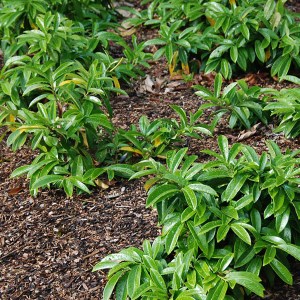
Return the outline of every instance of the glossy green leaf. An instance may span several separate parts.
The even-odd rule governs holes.
[[[250,245],[251,245],[251,239],[249,233],[240,225],[236,223],[234,223],[230,225],[231,228],[234,232],[241,240]]]
[[[193,190],[197,192],[200,192],[209,194],[214,196],[218,196],[217,195],[216,191],[212,188],[210,186],[199,183],[195,183],[193,184],[189,184],[188,187]]]
[[[300,247],[295,245],[285,243],[280,243],[276,244],[276,248],[278,248],[282,250],[295,258],[299,261],[300,261]]]
[[[226,294],[228,288],[228,284],[226,281],[222,280],[220,280],[212,290],[211,288],[207,296],[206,300],[223,300]]]
[[[263,260],[263,266],[264,266],[271,263],[274,259],[276,255],[276,248],[271,246],[268,246],[265,252]]]
[[[197,198],[194,191],[188,186],[187,186],[182,189],[182,190],[184,194],[185,199],[190,208],[192,208],[194,211],[197,207]]]
[[[248,177],[247,175],[239,174],[233,178],[228,185],[226,189],[222,194],[222,201],[224,201],[228,202],[234,198],[238,193],[241,189]]]
[[[236,272],[232,272],[228,273],[225,278],[227,280],[235,282],[240,285],[243,286],[259,296],[262,297],[264,296],[264,287],[260,283],[261,279],[256,275],[249,272],[242,271]]]
[[[37,189],[41,187],[44,187],[51,183],[54,183],[63,179],[64,177],[60,175],[46,175],[44,176],[39,178],[33,183],[32,188],[33,189]]]
[[[270,264],[275,273],[286,283],[290,285],[294,284],[293,283],[293,279],[291,274],[287,268],[287,267],[283,265],[280,261],[275,258],[270,262]]]
[[[123,271],[120,271],[112,276],[107,283],[103,291],[103,300],[109,300],[112,298],[110,298],[114,289],[116,284],[120,278],[123,274]]]
[[[141,265],[134,265],[128,273],[127,286],[127,292],[130,298],[132,296],[135,291],[140,285],[141,276],[141,272],[142,270]]]
[[[148,197],[146,202],[148,207],[152,206],[158,202],[167,199],[176,194],[180,191],[176,185],[168,184],[164,185],[162,185],[154,189],[151,189],[149,192]]]

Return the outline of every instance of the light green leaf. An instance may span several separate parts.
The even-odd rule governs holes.
[[[223,300],[226,294],[228,287],[228,283],[225,281],[221,279],[212,290],[211,288],[207,296],[206,300]]]
[[[228,232],[230,228],[230,226],[226,224],[224,224],[220,226],[217,231],[217,241],[218,243],[224,239],[225,239]]]
[[[129,296],[131,298],[135,291],[140,285],[140,282],[142,269],[140,264],[138,265],[136,265],[133,267],[132,268],[128,274],[127,285],[127,292]]]
[[[169,231],[166,237],[165,246],[167,253],[170,254],[176,246],[177,242],[181,232],[184,227],[184,224],[177,224]]]
[[[192,208],[194,211],[197,207],[197,198],[193,190],[188,186],[187,186],[182,189],[182,190],[184,194],[185,200],[186,198],[187,203],[191,209]]]
[[[199,183],[195,183],[193,184],[189,184],[188,187],[193,190],[199,192],[201,192],[209,194],[215,196],[217,196],[217,194],[215,190],[210,187],[210,186]]]
[[[200,236],[202,234],[204,234],[208,232],[213,229],[222,225],[222,221],[220,220],[216,220],[218,221],[211,221],[202,226],[201,227],[199,232]]]
[[[117,273],[110,278],[105,287],[103,293],[103,300],[110,300],[110,298],[114,289],[115,286],[118,281],[123,274],[123,271],[121,271]]]
[[[174,195],[180,191],[176,185],[170,184],[166,184],[158,187],[155,187],[155,189],[150,189],[146,203],[147,205],[145,206],[149,207],[152,206],[158,202],[169,198]]]
[[[153,281],[156,285],[158,287],[164,291],[167,292],[167,290],[165,282],[163,278],[159,272],[155,269],[151,268],[150,271],[150,275]]]
[[[226,189],[222,194],[221,199],[222,197],[222,201],[224,201],[228,202],[234,198],[241,189],[248,177],[248,176],[243,174],[239,174],[233,178],[228,185]]]
[[[41,187],[45,187],[47,185],[51,183],[55,183],[56,182],[64,179],[64,176],[58,175],[46,175],[39,178],[33,183],[32,188],[33,189],[37,189]]]
[[[222,80],[223,82],[222,75],[219,73],[218,73],[215,78],[214,83],[214,95],[217,99],[220,95],[220,94],[222,86]]]
[[[299,262],[300,260],[300,247],[295,245],[283,243],[281,243],[276,245],[276,248],[280,249],[297,259]]]

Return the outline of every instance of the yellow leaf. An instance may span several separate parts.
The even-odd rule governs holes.
[[[11,114],[6,118],[7,122],[9,122],[14,123],[15,121],[15,116]],[[11,125],[8,125],[9,130],[12,132],[14,132],[16,129],[17,128]]]
[[[73,83],[77,85],[79,84],[83,84],[87,83],[82,79],[78,78],[71,78],[73,79],[63,81],[58,85],[61,86],[62,86],[66,84]]]
[[[104,189],[108,189],[109,187],[109,186],[99,179],[96,179],[95,182],[96,185]]]
[[[154,177],[156,178],[150,178],[149,181],[148,179],[144,185],[144,189],[147,191],[160,179],[158,178]]]
[[[31,21],[30,24],[30,25],[33,30],[38,30],[38,26],[37,28],[36,24],[32,23]]]
[[[178,52],[179,51],[175,51],[172,57],[171,62],[169,65],[169,72],[172,77],[172,75],[173,73],[177,64]]]
[[[18,129],[21,133],[24,132],[29,131],[33,129],[42,129],[46,128],[44,126],[36,125],[22,125],[24,126],[20,126]]]
[[[89,147],[89,146],[85,130],[80,130],[81,136],[82,134],[83,143],[88,149]]]
[[[212,27],[215,25],[216,21],[212,18],[208,16],[206,16],[207,21],[209,22]]]
[[[189,75],[190,73],[189,65],[187,64],[183,64],[182,62],[181,67],[182,65],[182,69],[185,75]]]
[[[271,56],[271,52],[269,47],[268,47],[265,52],[265,62],[268,61]]]
[[[134,27],[131,28],[126,30],[122,29],[120,30],[121,34],[122,37],[131,36],[136,32],[136,28]]]
[[[232,5],[236,5],[236,1],[234,0],[229,0],[229,3]]]
[[[112,77],[115,87],[116,88],[120,89],[120,84],[118,78],[114,76],[112,76]]]
[[[159,135],[158,137],[154,139],[154,147],[156,147],[160,146],[163,142],[163,141]]]
[[[123,146],[125,147],[121,147],[120,150],[131,152],[136,153],[140,155],[142,155],[142,152],[139,150],[135,148],[128,146]]]
[[[11,114],[8,116],[8,122],[15,122],[15,116]]]

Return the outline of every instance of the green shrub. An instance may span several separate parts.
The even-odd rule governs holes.
[[[124,145],[119,149],[121,150],[136,154],[140,156],[144,159],[151,157],[159,157],[164,158],[167,151],[176,143],[186,144],[182,139],[191,137],[199,139],[202,137],[199,134],[211,135],[214,129],[216,122],[216,120],[210,125],[203,124],[198,122],[203,112],[200,108],[196,113],[190,113],[189,118],[185,111],[180,107],[176,105],[171,105],[171,107],[177,115],[179,119],[179,122],[173,118],[172,119],[166,118],[160,119],[150,122],[146,116],[142,116],[139,121],[139,128],[133,125],[129,130],[120,131],[120,134],[123,138],[123,142],[128,145]]]
[[[268,103],[264,109],[271,112],[271,115],[277,116],[280,122],[277,128],[275,128],[275,132],[283,132],[288,138],[292,137],[293,138],[299,136],[300,132],[300,88],[293,88],[289,89],[283,89],[279,91],[272,89],[267,92],[266,100]]]
[[[197,90],[196,94],[208,102],[200,106],[200,109],[214,108],[215,109],[214,113],[219,117],[225,114],[229,114],[229,128],[239,127],[250,129],[249,128],[259,122],[266,124],[268,123],[268,114],[262,110],[266,104],[261,100],[264,89],[257,86],[249,87],[244,80],[239,80],[236,82],[230,84],[222,91],[222,76],[220,73],[216,75],[214,83],[214,92],[210,91],[209,89],[199,85],[193,86]]]
[[[115,41],[124,51],[124,57],[116,59],[109,55],[109,44],[102,30],[107,28],[101,22],[102,8],[107,7],[109,1],[74,1],[58,0],[49,2],[37,1],[3,1],[3,10],[1,10],[0,33],[5,35],[2,42],[5,64],[0,73],[0,126],[7,126],[11,132],[6,143],[15,151],[28,142],[33,149],[39,150],[39,154],[30,165],[23,166],[14,171],[12,176],[19,176],[25,174],[30,178],[30,191],[35,196],[41,187],[48,187],[52,184],[64,189],[68,196],[72,195],[74,189],[89,192],[88,186],[97,184],[96,178],[106,171],[111,179],[115,173],[131,177],[131,173],[122,172],[122,166],[106,167],[106,161],[117,163],[116,146],[117,141],[116,130],[111,121],[113,112],[109,101],[111,93],[126,94],[120,87],[120,81],[128,81],[142,73],[137,65],[149,66],[146,61],[151,55],[143,52],[144,46],[138,43],[136,37],[132,37],[132,47],[126,44],[123,38],[119,37]],[[20,25],[20,30],[14,31],[14,22]],[[103,167],[98,171],[97,166],[103,162]],[[71,14],[67,16],[61,14],[67,11]],[[109,21],[105,16],[104,21]],[[74,21],[67,17],[73,17]]]
[[[183,64],[181,68],[185,73],[189,72],[188,63],[193,71],[198,71],[193,67],[201,65],[200,69],[208,73],[214,71],[220,72],[226,79],[231,78],[233,73],[252,70],[254,66],[271,68],[271,75],[285,76],[289,72],[291,65],[299,67],[300,26],[294,15],[284,7],[284,1],[267,0],[267,2],[259,0],[248,2],[250,1],[171,1],[155,1],[149,6],[147,15],[150,20],[144,24],[160,24],[160,36],[145,43],[149,45],[162,45],[160,49],[155,53],[154,57],[158,58],[165,54],[171,75],[176,67],[180,69],[179,63]]]
[[[300,216],[298,196],[299,192],[299,160],[296,156],[298,152],[281,153],[279,147],[273,142],[268,142],[268,152],[263,152],[259,157],[251,146],[236,144],[229,148],[227,139],[223,136],[218,137],[219,153],[208,150],[204,152],[216,159],[206,163],[196,163],[197,156],[186,156],[187,149],[169,152],[165,166],[151,159],[136,164],[140,171],[133,175],[131,179],[153,174],[145,185],[148,190],[147,206],[155,207],[158,213],[159,223],[162,227],[162,235],[150,246],[149,242],[144,242],[143,251],[130,248],[105,258],[95,266],[94,270],[110,268],[109,280],[104,292],[104,299],[108,299],[115,286],[117,299],[125,299],[128,294],[133,299],[151,299],[159,293],[159,299],[243,299],[246,294],[255,293],[262,297],[264,288],[260,282],[262,278],[273,282],[276,276],[288,284],[292,284],[292,276],[289,270],[289,254],[299,261],[300,255],[299,238],[299,220]],[[136,278],[133,284],[132,277]]]

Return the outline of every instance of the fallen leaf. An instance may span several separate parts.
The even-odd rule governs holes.
[[[241,141],[246,139],[250,137],[255,135],[257,132],[257,130],[260,126],[261,128],[261,123],[258,123],[256,124],[247,131],[242,131],[240,135],[238,137],[238,141]]]
[[[120,29],[120,32],[122,37],[131,36],[136,32],[136,28],[133,27],[127,30],[124,30]]]
[[[18,194],[19,192],[23,190],[23,187],[19,186],[20,187],[16,187],[8,190],[8,195],[11,196]]]
[[[154,93],[155,92],[154,89],[155,85],[154,82],[149,75],[147,75],[145,81],[144,80],[146,92],[147,91],[151,93]]]
[[[103,189],[108,189],[109,187],[109,186],[99,179],[96,179],[95,182],[97,186],[102,188]]]

